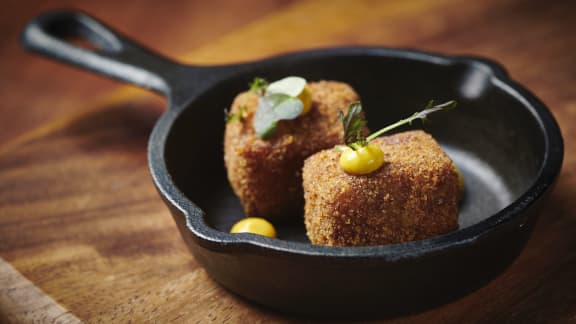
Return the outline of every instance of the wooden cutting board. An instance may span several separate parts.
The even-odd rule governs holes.
[[[148,134],[166,105],[161,98],[133,88],[122,87],[88,100],[70,96],[73,106],[55,107],[55,118],[35,123],[19,120],[13,123],[6,114],[0,121],[0,171],[0,322],[135,322],[290,322],[302,320],[259,307],[229,293],[212,280],[188,252],[169,213],[156,193],[147,169],[146,148]],[[576,161],[575,157],[576,77],[576,44],[574,40],[576,3],[572,1],[489,0],[480,2],[457,0],[417,1],[338,1],[321,0],[283,2],[267,8],[267,12],[182,56],[185,61],[200,64],[212,64],[256,59],[287,51],[331,45],[374,45],[412,47],[451,54],[472,54],[490,57],[504,64],[514,78],[529,87],[548,104],[559,121],[566,143],[564,167],[556,189],[546,205],[527,248],[511,267],[488,285],[457,301],[425,312],[387,320],[394,322],[440,322],[447,323],[512,321],[519,322],[576,321]],[[21,95],[20,100],[35,103],[28,113],[35,116],[40,98],[34,98],[34,88],[19,83],[17,93],[29,92],[30,98]],[[160,10],[150,5],[145,11],[151,15]],[[42,61],[30,55],[21,63]],[[182,42],[185,34],[178,34],[173,41]],[[45,102],[43,108],[50,111],[50,102]],[[145,34],[137,38],[147,43]],[[75,79],[66,80],[73,86]]]

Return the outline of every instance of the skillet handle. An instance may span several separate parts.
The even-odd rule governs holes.
[[[172,90],[170,86],[170,77],[181,66],[141,46],[90,16],[82,12],[65,10],[44,13],[31,20],[25,27],[21,36],[22,45],[27,49],[58,60],[117,79],[161,93],[168,96]],[[95,49],[90,49],[74,45],[69,39],[78,39],[87,43]]]

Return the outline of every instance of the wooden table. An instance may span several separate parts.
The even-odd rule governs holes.
[[[50,2],[31,1],[26,4],[9,1],[0,15],[1,30],[0,133],[0,322],[164,322],[288,322],[300,320],[255,306],[231,294],[216,284],[189,254],[170,215],[156,193],[148,172],[145,152],[148,133],[166,104],[157,96],[24,53],[17,44],[18,33],[26,20],[44,9],[74,5],[97,16],[160,52],[192,64],[210,64],[252,60],[288,51],[334,45],[375,45],[411,47],[449,54],[473,54],[491,57],[506,66],[513,78],[530,88],[551,108],[562,129],[566,150],[563,172],[525,250],[511,267],[483,288],[452,303],[417,314],[383,320],[400,323],[427,322],[457,323],[470,322],[576,322],[576,160],[575,156],[576,80],[576,1],[521,0],[351,1],[344,0],[242,1],[229,0],[145,2],[137,1],[100,1],[86,4],[65,0]]]

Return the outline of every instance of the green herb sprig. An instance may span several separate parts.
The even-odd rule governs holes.
[[[244,115],[247,109],[246,105],[241,105],[239,108],[239,112],[237,113],[231,113],[228,109],[224,109],[225,117],[225,122],[228,123],[236,121],[240,121],[240,122],[244,121]]]
[[[249,83],[249,92],[257,94],[259,96],[263,96],[269,84],[265,79],[259,77],[255,77],[253,81]],[[240,105],[238,113],[231,113],[228,109],[224,109],[225,118],[225,122],[228,123],[236,121],[240,121],[240,122],[244,121],[244,116],[247,109],[246,105]]]
[[[259,77],[255,77],[253,81],[249,84],[249,91],[256,94],[260,96],[263,96],[269,84],[268,81],[263,78]]]
[[[443,103],[435,105],[433,100],[430,100],[425,109],[415,113],[409,117],[398,121],[375,132],[366,137],[363,134],[363,129],[366,124],[366,121],[362,113],[362,108],[360,103],[358,102],[351,104],[346,116],[341,111],[339,116],[344,128],[344,143],[349,147],[355,150],[365,146],[371,141],[383,134],[406,124],[412,124],[412,122],[419,119],[425,122],[430,114],[435,112],[451,110],[457,106],[457,102],[453,100]],[[346,148],[344,146],[337,146],[336,148],[341,151]]]

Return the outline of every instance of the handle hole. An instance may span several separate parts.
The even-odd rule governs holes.
[[[68,42],[77,47],[83,48],[89,50],[95,51],[99,50],[103,50],[103,49],[94,43],[86,39],[76,36],[72,36],[68,38],[67,37]]]
[[[92,20],[82,19],[85,17],[78,17],[75,19],[70,19],[54,21],[45,26],[46,32],[57,38],[67,41],[75,46],[94,51],[97,51],[109,53],[116,53],[121,51],[122,47],[120,41],[110,32],[103,26]]]

